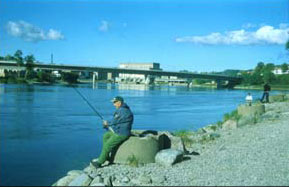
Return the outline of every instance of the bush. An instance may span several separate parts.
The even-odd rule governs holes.
[[[239,115],[237,110],[235,110],[230,113],[226,113],[223,118],[224,121],[226,121],[230,119],[233,120],[238,121],[239,120],[241,116]]]
[[[195,143],[193,139],[189,137],[193,134],[189,131],[185,130],[179,130],[181,131],[176,131],[174,134],[175,136],[180,137],[185,145],[185,146],[190,147],[191,147],[193,143]]]
[[[77,80],[79,76],[77,73],[68,72],[64,72],[63,74],[62,72],[62,80],[70,84],[77,83]]]
[[[30,80],[36,78],[37,78],[37,73],[36,72],[31,70],[32,71],[27,71],[26,74],[26,79]]]
[[[52,75],[50,74],[52,73],[43,72],[39,72],[38,71],[37,76],[38,81],[43,82],[48,82],[53,83],[54,81],[54,79]]]

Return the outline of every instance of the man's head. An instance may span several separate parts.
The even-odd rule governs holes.
[[[122,97],[121,96],[117,96],[115,97],[111,100],[113,103],[113,104],[117,109],[121,107],[121,106],[124,101]]]

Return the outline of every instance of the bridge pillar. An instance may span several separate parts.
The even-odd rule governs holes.
[[[115,81],[115,78],[119,76],[119,73],[113,72],[107,72],[107,80],[114,81]]]
[[[233,89],[235,85],[236,86],[238,83],[236,81],[232,81],[228,80],[225,81],[221,80],[216,80],[217,84],[217,88],[219,89],[226,88]]]
[[[224,88],[223,83],[223,81],[221,80],[216,80],[217,85],[217,89],[219,89]]]
[[[99,79],[99,77],[98,72],[93,72],[92,76],[93,74],[93,82]]]
[[[145,84],[150,85],[150,84],[154,84],[155,80],[155,77],[150,75],[146,75],[145,78]]]
[[[111,72],[107,72],[107,80],[112,80],[112,73]]]
[[[232,89],[239,83],[235,81],[228,81],[227,88]]]
[[[190,87],[192,84],[192,80],[194,79],[191,78],[187,78],[187,87]]]

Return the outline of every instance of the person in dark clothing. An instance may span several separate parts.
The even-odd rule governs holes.
[[[271,88],[269,84],[267,82],[264,86],[264,91],[261,99],[260,100],[263,104],[263,101],[266,97],[266,103],[269,103],[269,93],[271,90]]]
[[[104,134],[103,139],[103,147],[100,155],[97,160],[98,161],[92,161],[91,163],[95,168],[99,168],[108,158],[109,154],[113,149],[117,147],[126,140],[128,139],[131,134],[131,131],[134,117],[129,107],[124,101],[122,97],[118,96],[112,99],[112,101],[116,109],[116,110],[111,121],[108,121],[104,120],[103,123],[103,127],[107,129],[109,129],[109,131]]]

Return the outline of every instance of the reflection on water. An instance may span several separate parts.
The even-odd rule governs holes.
[[[74,89],[70,86],[13,85],[0,84],[0,148],[0,185],[50,185],[69,171],[75,169],[83,169],[91,159],[97,157],[101,150],[102,144],[102,136],[105,131],[102,127],[100,119]],[[191,88],[180,86],[156,86],[121,84],[112,84],[96,83],[94,89],[92,84],[78,84],[77,89],[105,119],[110,119],[115,109],[110,100],[117,95],[123,96],[135,115],[134,129],[166,130],[197,129],[205,125],[220,121],[224,114],[231,111],[244,101],[247,91],[235,90],[220,90],[196,88]],[[250,91],[254,98],[262,96],[262,91]]]

